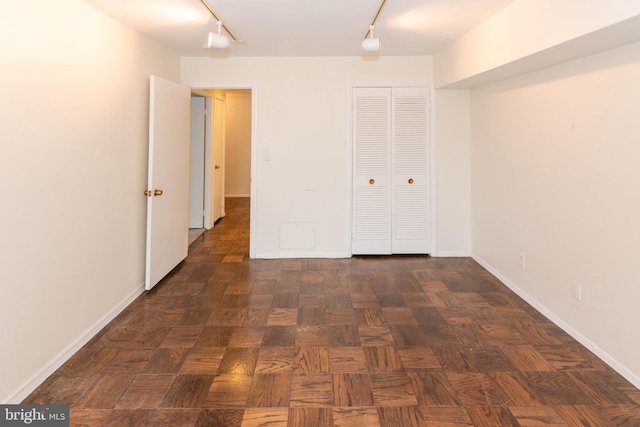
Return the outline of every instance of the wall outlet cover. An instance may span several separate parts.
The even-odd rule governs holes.
[[[576,300],[581,301],[581,284],[575,281],[572,281],[571,290],[571,294]]]

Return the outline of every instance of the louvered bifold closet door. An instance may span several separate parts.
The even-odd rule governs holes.
[[[352,254],[391,254],[391,92],[391,88],[355,88],[353,94],[353,201]]]
[[[392,207],[392,253],[428,253],[432,252],[431,195],[430,126],[430,93],[427,87],[393,88],[392,115],[392,192],[393,196]]]

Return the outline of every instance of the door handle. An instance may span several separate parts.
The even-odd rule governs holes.
[[[155,196],[159,196],[163,194],[163,190],[156,189],[152,192],[151,190],[146,190],[144,191],[144,195],[148,197]]]
[[[369,182],[369,184],[373,185],[375,182],[375,180],[374,179],[370,179]]]
[[[409,184],[413,184],[414,183],[414,179],[413,178],[409,178],[408,182]]]
[[[215,168],[216,170],[221,168],[220,165],[215,165]]]

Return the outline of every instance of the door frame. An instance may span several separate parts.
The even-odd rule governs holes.
[[[347,129],[348,137],[347,142],[347,198],[346,202],[347,206],[347,216],[346,257],[352,257],[353,221],[353,116],[354,113],[353,94],[355,88],[416,87],[426,87],[430,95],[430,140],[431,192],[431,200],[432,236],[433,240],[431,256],[437,256],[437,194],[436,190],[437,186],[436,153],[436,140],[435,91],[432,83],[426,82],[402,83],[351,83],[348,87],[348,108]]]
[[[209,140],[210,147],[209,154],[208,165],[214,165],[213,169],[207,168],[210,175],[207,183],[210,187],[207,193],[209,197],[208,208],[208,218],[213,219],[210,223],[210,229],[214,227],[215,222],[226,215],[225,193],[226,149],[226,100],[216,96],[210,97],[211,109],[211,119],[209,122],[210,132]],[[221,185],[222,199],[220,216],[214,219],[215,214],[216,192],[216,186]],[[218,114],[221,114],[221,133],[220,141],[216,136],[217,128],[214,123]],[[219,162],[221,172],[220,184],[215,178],[216,171],[215,164]],[[216,101],[223,102],[222,113],[220,113],[216,107]],[[221,154],[221,159],[217,158],[216,148],[219,147]]]
[[[194,90],[200,89],[209,90],[213,90],[217,89],[224,90],[230,90],[239,89],[251,91],[251,156],[250,179],[251,183],[250,194],[250,241],[249,254],[250,258],[256,258],[256,220],[257,216],[256,189],[256,177],[258,137],[258,86],[256,82],[246,83],[219,83],[211,82],[183,82],[183,84],[190,86]]]
[[[208,96],[192,91],[191,94],[192,101],[191,120],[191,154],[190,163],[192,168],[194,165],[194,160],[198,160],[201,164],[202,175],[196,178],[202,178],[201,187],[202,192],[199,196],[199,200],[198,215],[202,224],[199,228],[206,228],[206,207],[205,198],[208,188],[206,178],[207,173],[206,162],[206,154],[208,151],[207,143],[210,139],[209,135],[210,131],[210,125],[207,119],[208,115],[207,111],[209,111],[211,102]],[[203,127],[202,132],[203,139],[197,143],[203,145],[197,149],[197,157],[194,157],[194,136],[193,129],[194,121],[193,98],[195,97],[204,99],[203,118],[202,123]],[[189,228],[192,228],[192,213],[194,193],[193,170],[190,170],[191,176],[190,187]]]

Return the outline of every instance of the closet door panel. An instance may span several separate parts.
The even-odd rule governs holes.
[[[432,251],[431,187],[430,98],[429,89],[422,87],[393,88],[392,107],[392,177],[393,187],[392,220],[392,253],[428,253]]]
[[[391,92],[390,88],[355,88],[353,95],[353,201],[352,254],[391,254],[391,208],[392,198],[391,175]]]

